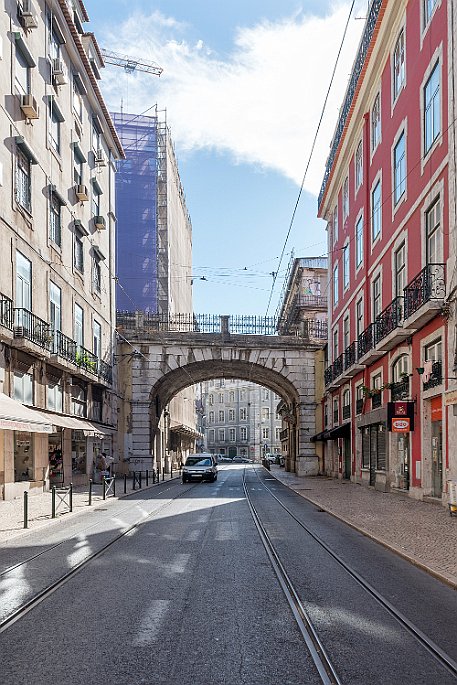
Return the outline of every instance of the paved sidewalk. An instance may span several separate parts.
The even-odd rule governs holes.
[[[451,517],[447,508],[437,505],[416,500],[400,493],[381,493],[370,488],[349,482],[323,477],[314,477],[300,478],[273,464],[270,471],[276,478],[305,498],[361,532],[397,553],[457,589],[457,517]]]
[[[28,528],[24,530],[24,512],[23,497],[8,501],[0,500],[0,545],[16,537],[49,525],[64,525],[68,522],[69,518],[89,510],[89,486],[73,487],[73,512],[69,512],[68,507],[61,505],[57,507],[56,518],[52,519],[52,497],[51,492],[30,495],[28,499]],[[127,492],[124,496],[124,479],[119,477],[116,481],[116,497],[109,496],[104,502],[102,495],[102,485],[93,485],[92,502],[92,507],[109,506],[120,498],[133,493],[131,477],[127,479]],[[165,482],[170,481],[170,474],[165,474]],[[144,476],[142,482],[142,490],[146,489]],[[149,487],[155,487],[152,483],[152,478],[149,478]],[[175,470],[173,478],[180,477]],[[138,484],[135,489],[138,491]],[[164,482],[161,478],[160,483]]]

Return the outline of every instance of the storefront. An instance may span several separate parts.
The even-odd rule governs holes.
[[[15,482],[28,481],[34,480],[34,460],[33,437],[31,432],[19,431],[14,431],[14,478]]]
[[[443,416],[442,409],[442,395],[432,398],[430,403],[431,415],[431,447],[432,469],[432,496],[439,498],[442,496],[443,488],[443,455],[442,420]]]
[[[63,432],[62,428],[56,427],[56,431],[48,436],[49,473],[49,479],[50,485],[54,485],[63,484],[65,479],[63,456]]]

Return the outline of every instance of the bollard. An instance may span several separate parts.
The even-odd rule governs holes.
[[[162,472],[162,481],[166,480],[165,479],[165,470],[163,467]]]
[[[139,474],[139,489],[141,489],[142,485],[142,471],[140,471]]]
[[[55,518],[56,516],[56,488],[54,485],[52,488],[52,518]]]
[[[173,477],[173,469],[171,464],[170,469],[170,479],[174,478]]]
[[[106,498],[106,478],[104,475],[102,480],[103,488],[103,500],[107,499]]]
[[[153,469],[152,474],[152,480],[153,484],[155,484],[156,478],[156,473],[155,469]]]
[[[71,482],[69,488],[69,509],[71,513],[73,510],[73,485]]]
[[[89,500],[88,505],[91,506],[92,504],[92,490],[93,480],[91,479],[89,479]]]
[[[148,486],[149,482],[149,472],[150,471],[146,470],[146,486]]]
[[[127,474],[124,474],[124,494],[126,494],[127,490]]]
[[[134,470],[133,475],[132,489],[135,490],[136,488],[136,473]]]
[[[28,492],[24,490],[24,529],[28,528]]]

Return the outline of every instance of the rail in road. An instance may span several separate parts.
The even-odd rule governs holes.
[[[315,678],[326,685],[341,685],[345,683],[406,683],[415,682],[448,684],[457,680],[457,663],[440,642],[441,638],[434,639],[371,582],[342,556],[336,543],[331,543],[319,533],[318,510],[281,484],[262,468],[250,466],[243,469],[220,469],[220,475],[227,473],[227,485],[222,477],[217,484],[181,484],[178,479],[135,494],[137,500],[113,504],[102,526],[95,513],[69,537],[44,545],[35,553],[14,561],[0,571],[0,584],[3,594],[0,610],[0,633],[4,633],[105,552],[142,528],[164,514],[174,516],[172,504],[187,494],[211,498],[212,502],[224,493],[230,479],[236,478],[236,471],[243,471],[242,498],[249,509],[259,536],[303,640],[303,652],[312,657],[316,670]],[[399,657],[416,669],[406,680],[400,672],[397,680],[375,669],[377,677],[367,676],[366,680],[349,676],[348,662],[354,655],[341,648],[341,641],[351,643],[360,626],[380,635],[379,642],[385,642],[386,651],[383,655],[386,670],[391,653],[403,649]],[[323,594],[316,596],[312,583],[316,575],[324,575],[324,568],[335,580],[336,593],[346,594],[336,612],[345,619],[343,640],[335,635],[337,631],[332,624],[335,608],[327,598],[335,589],[324,583]],[[326,531],[341,537],[344,526],[332,520]],[[363,645],[352,644],[351,650],[361,649],[368,667],[372,654],[363,652]],[[83,544],[89,532],[92,540],[96,539],[96,550]],[[351,616],[347,606],[355,597],[359,603]],[[26,576],[34,577],[33,590],[21,580]],[[438,587],[438,580],[427,578],[432,587]],[[106,527],[106,522],[116,519],[116,526]],[[363,540],[362,545],[374,545],[371,541]],[[395,558],[398,565],[407,563]],[[360,625],[354,626],[354,615]],[[68,566],[62,574],[63,563]],[[348,528],[348,536],[355,533]]]

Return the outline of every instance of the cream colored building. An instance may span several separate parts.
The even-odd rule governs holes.
[[[114,449],[112,437],[116,427],[116,407],[113,399],[114,291],[114,162],[124,154],[101,94],[99,82],[103,59],[94,35],[83,28],[88,18],[83,2],[31,0],[6,0],[0,18],[0,86],[3,96],[0,105],[0,250],[3,258],[0,273],[0,487],[4,498],[19,496],[24,490],[43,489],[53,483],[86,482],[91,475],[98,451]]]

